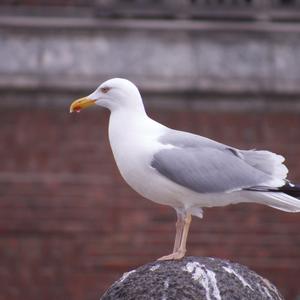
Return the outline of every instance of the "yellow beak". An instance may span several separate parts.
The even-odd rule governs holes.
[[[77,100],[76,100],[71,104],[70,109],[70,113],[75,112],[73,111],[79,112],[83,109],[95,104],[96,100],[89,99],[88,97],[84,97]]]

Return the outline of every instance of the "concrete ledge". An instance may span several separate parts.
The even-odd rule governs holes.
[[[230,99],[245,98],[278,97],[298,99],[300,92],[300,27],[295,25],[263,23],[201,22],[181,20],[173,21],[108,20],[87,19],[0,17],[0,90],[2,99],[6,98],[12,93],[16,94],[13,101],[18,102],[24,91],[39,93],[49,91],[53,93],[81,93],[92,90],[104,80],[113,77],[124,77],[135,82],[143,92],[152,95],[171,98],[178,94],[194,99],[201,99],[203,94],[212,99],[216,96],[237,95]],[[43,101],[48,97],[46,92]]]
[[[300,33],[300,27],[298,22],[285,22],[253,21],[238,22],[236,21],[210,21],[188,20],[183,20],[179,19],[175,20],[167,20],[127,19],[102,19],[94,18],[86,13],[82,16],[74,17],[71,16],[67,17],[63,16],[59,17],[21,16],[14,15],[8,16],[0,15],[0,26],[3,28],[17,29],[21,30],[27,28],[41,30],[57,28],[61,29],[76,30],[80,29],[87,30],[98,30],[101,28],[102,30],[121,29],[119,28],[136,30],[140,29],[155,30],[179,30],[198,31],[239,32],[257,32],[280,33],[290,32],[295,33]]]

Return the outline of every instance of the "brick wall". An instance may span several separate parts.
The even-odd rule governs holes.
[[[124,183],[115,166],[107,139],[107,127],[108,113],[92,109],[70,116],[65,108],[15,108],[1,107],[0,130],[0,154],[2,159],[0,169],[0,300],[70,299],[77,300],[97,300],[107,287],[124,272],[169,253],[172,249],[174,236],[175,214],[173,209],[152,203],[139,196]],[[288,300],[294,300],[300,293],[299,285],[300,271],[300,214],[290,214],[250,203],[220,208],[206,209],[203,221],[194,217],[188,243],[188,255],[228,258],[247,265],[276,284]],[[300,118],[298,112],[232,112],[220,111],[214,112],[195,110],[151,107],[151,116],[169,126],[198,133],[241,148],[269,149],[286,156],[291,179],[300,181],[300,141],[299,136]]]

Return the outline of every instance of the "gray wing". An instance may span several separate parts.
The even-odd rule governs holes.
[[[223,192],[243,189],[246,188],[261,186],[272,180],[271,176],[255,168],[247,163],[239,156],[239,152],[235,149],[227,146],[199,136],[186,134],[180,131],[181,135],[177,140],[177,144],[174,140],[175,136],[172,137],[172,141],[165,136],[161,141],[167,144],[174,144],[174,148],[162,150],[154,154],[151,166],[157,170],[161,174],[176,183],[197,192],[204,193]]]
[[[173,145],[179,147],[186,148],[190,147],[192,148],[207,147],[211,147],[219,149],[229,148],[233,148],[226,145],[210,139],[205,137],[190,133],[181,131],[175,130],[170,129],[167,133],[167,134],[162,135],[159,140],[162,144],[168,144]]]

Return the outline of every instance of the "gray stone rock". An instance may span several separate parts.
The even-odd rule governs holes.
[[[225,260],[203,257],[187,257],[178,261],[158,261],[147,264],[136,269],[126,273],[110,287],[102,297],[101,300],[157,300],[248,300],[279,300],[283,298],[274,285],[246,267],[242,265]]]

